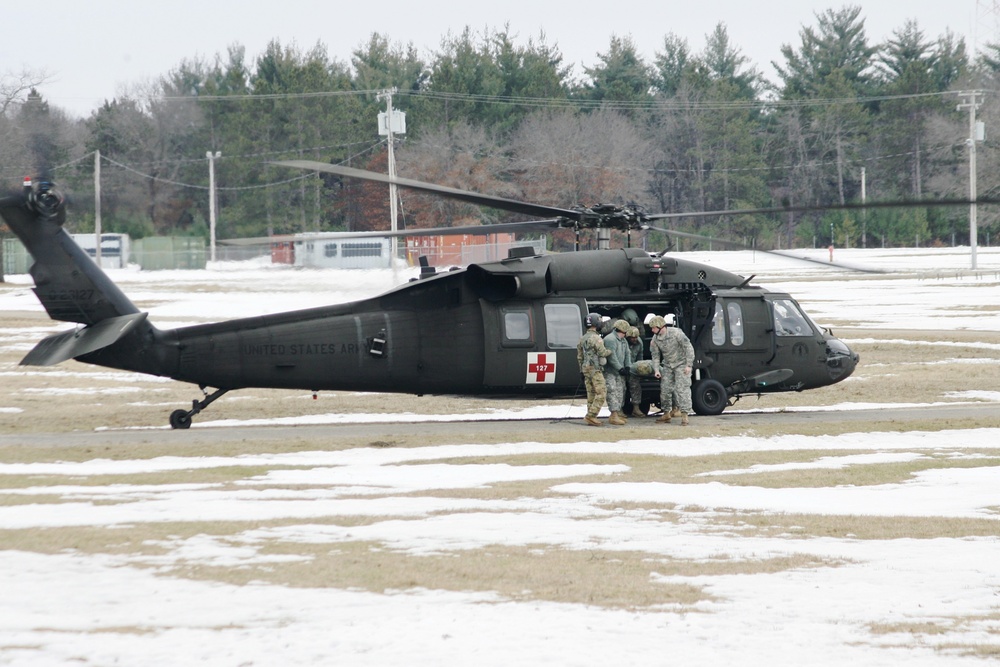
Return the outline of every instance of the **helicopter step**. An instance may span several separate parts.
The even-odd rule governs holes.
[[[202,401],[192,400],[192,408],[190,411],[179,409],[172,412],[169,419],[170,425],[173,429],[186,429],[190,428],[193,416],[198,414],[216,400],[228,392],[229,388],[221,388],[210,394],[205,391],[206,386],[199,387],[206,396]]]

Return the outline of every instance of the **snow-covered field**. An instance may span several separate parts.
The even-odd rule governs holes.
[[[338,448],[336,435],[308,450],[223,455],[87,456],[0,463],[0,665],[411,665],[608,664],[875,665],[979,664],[1000,654],[1000,429],[991,426],[939,431],[867,432],[862,426],[846,434],[618,440],[610,428],[605,441],[550,443],[521,441],[513,430],[508,443],[482,444],[471,426],[467,443],[393,448]],[[837,250],[835,263],[914,273],[857,278],[832,266],[810,265],[760,252],[687,253],[794,295],[814,317],[851,343],[851,329],[1000,331],[1000,252],[980,247],[978,272],[969,271],[968,248],[913,250]],[[126,293],[157,319],[171,325],[353,300],[384,290],[401,278],[388,272],[335,272],[218,265],[202,272],[114,272]],[[650,572],[641,584],[654,592],[684,585],[701,591],[696,600],[643,605],[587,603],[537,591],[467,584],[425,585],[421,559],[487,558],[493,552],[587,554],[605,563],[641,555]],[[376,586],[292,585],[269,576],[283,568],[337,560],[362,544],[377,568],[387,553],[413,564],[412,583],[383,589]],[[0,346],[26,346],[49,330],[13,331],[2,327],[3,311],[40,311],[26,276],[12,276],[13,287],[0,288]],[[651,460],[696,471],[681,479],[635,479],[636,467]],[[72,541],[97,532],[111,545],[149,532],[143,546],[87,548]],[[839,521],[859,527],[857,532],[803,528],[798,523]],[[40,532],[74,536],[58,548],[37,547]],[[860,529],[894,522],[900,529],[875,536]],[[587,576],[580,560],[572,560],[566,581]],[[485,498],[485,488],[524,489]],[[246,582],[215,574],[249,572]],[[968,346],[996,347],[971,335]]]

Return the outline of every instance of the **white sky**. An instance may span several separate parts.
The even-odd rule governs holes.
[[[407,2],[384,0],[374,3],[250,0],[237,5],[190,0],[167,3],[127,2],[116,0],[48,0],[43,7],[19,9],[0,43],[0,75],[19,71],[25,65],[53,76],[41,90],[50,103],[83,117],[127,87],[163,76],[185,59],[215,57],[236,42],[245,46],[250,61],[273,39],[307,49],[322,41],[332,57],[349,62],[351,52],[375,32],[387,34],[393,42],[412,43],[427,58],[449,30],[456,34],[466,27],[499,29],[507,22],[520,43],[544,30],[549,44],[556,44],[579,76],[583,65],[594,66],[598,52],[606,52],[611,35],[631,35],[641,53],[650,63],[669,32],[684,38],[695,53],[703,49],[704,36],[724,21],[733,43],[770,78],[770,61],[779,60],[782,43],[798,45],[801,26],[815,26],[815,13],[852,4],[861,5],[869,39],[873,44],[887,39],[909,19],[916,19],[928,39],[935,39],[949,29],[966,38],[968,44],[996,39],[997,14],[989,0],[870,0],[851,3],[832,0],[769,0],[765,4],[743,0],[709,0],[695,3],[670,0],[638,0],[619,2],[585,0],[569,3],[510,0],[499,2]],[[377,8],[384,8],[384,18],[376,15]]]

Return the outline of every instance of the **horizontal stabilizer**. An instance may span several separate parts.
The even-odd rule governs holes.
[[[106,347],[114,343],[130,332],[140,323],[146,319],[148,313],[140,312],[102,320],[96,324],[49,336],[38,343],[21,362],[21,365],[50,366]]]

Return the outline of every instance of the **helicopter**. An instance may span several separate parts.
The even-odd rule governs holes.
[[[639,317],[672,314],[697,351],[692,376],[693,408],[698,415],[718,415],[745,395],[807,390],[832,385],[852,375],[860,357],[830,331],[815,324],[790,294],[770,291],[735,273],[673,256],[632,247],[537,255],[532,248],[515,248],[507,258],[444,271],[424,265],[419,277],[377,296],[347,303],[171,329],[158,329],[65,232],[66,200],[52,182],[26,179],[21,191],[0,199],[0,214],[35,259],[29,270],[38,298],[52,320],[77,323],[76,328],[42,339],[20,364],[46,366],[70,360],[170,378],[199,386],[203,397],[169,415],[172,429],[189,429],[195,416],[230,391],[247,388],[280,388],[315,392],[329,390],[533,398],[577,397],[583,387],[575,352],[588,313],[596,312],[614,320],[630,309]],[[501,199],[398,178],[398,185],[549,219],[509,224],[518,229],[574,227],[640,229],[658,218],[629,207],[605,206],[563,209]],[[388,182],[388,176],[316,162],[289,161],[284,166]],[[646,382],[640,404],[644,412],[660,402],[658,382]],[[504,225],[480,226],[491,233]]]

